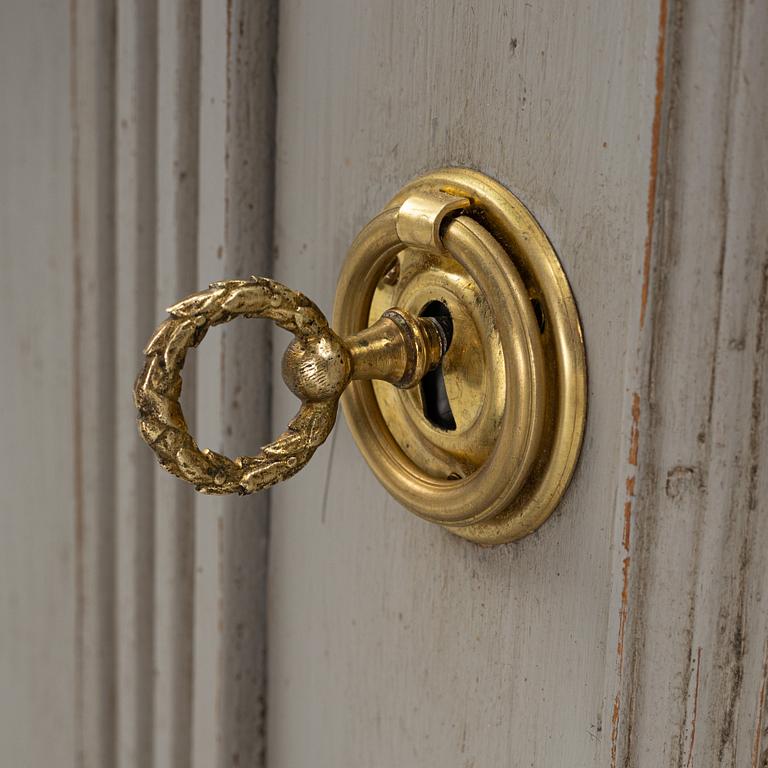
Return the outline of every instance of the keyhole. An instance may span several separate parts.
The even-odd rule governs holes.
[[[420,384],[425,418],[434,426],[440,429],[448,431],[457,429],[455,421],[447,394],[442,365],[442,361],[438,366],[423,377]],[[450,313],[446,305],[439,301],[432,301],[421,311],[421,316],[435,318],[444,330],[450,348],[453,332],[453,325]]]

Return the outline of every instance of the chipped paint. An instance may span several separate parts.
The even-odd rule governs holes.
[[[633,502],[636,477],[633,475],[626,479],[626,488],[627,498],[624,507],[624,527],[622,540],[622,544],[625,552],[629,551],[630,540],[631,520],[632,506]]]
[[[632,418],[630,432],[630,446],[628,458],[628,463],[632,466],[638,466],[638,460],[639,432],[640,408],[640,395],[636,391],[633,395],[631,412]]]
[[[755,726],[755,733],[752,753],[751,768],[758,768],[760,757],[763,732],[763,726],[764,712],[766,697],[766,690],[768,687],[768,639],[766,639],[762,671],[762,681],[759,695]]]
[[[692,719],[688,759],[686,764],[686,768],[693,768],[693,760],[697,718],[698,710],[698,703],[700,675],[702,648],[698,647],[697,652],[696,671],[694,693]]]
[[[621,603],[619,613],[619,624],[616,653],[617,657],[617,665],[618,683],[613,705],[611,732],[611,768],[615,768],[617,757],[618,738],[621,704],[621,686],[623,669],[624,647],[626,624],[628,613],[628,593],[630,557],[626,556],[622,562],[622,581]]]
[[[668,9],[668,0],[661,0],[659,14],[659,28],[656,57],[656,73],[654,115],[652,125],[649,179],[646,218],[647,222],[643,264],[640,317],[640,329],[644,326],[649,290],[651,254],[652,250],[659,168],[659,154],[665,80],[666,36]]]
[[[615,768],[618,748],[618,736],[621,706],[621,694],[624,659],[626,625],[628,613],[631,525],[636,482],[636,475],[633,473],[627,477],[625,482],[626,494],[624,505],[624,522],[621,542],[624,553],[622,564],[622,587],[619,611],[619,618],[616,654],[616,662],[618,682],[613,704],[611,735],[611,767]],[[630,446],[628,454],[628,465],[637,467],[639,447],[640,397],[636,392],[632,395],[630,437]]]
[[[652,251],[659,169],[659,163],[665,80],[666,41],[668,10],[668,0],[660,0],[657,41],[654,110],[651,133],[650,163],[646,216],[647,222],[643,259],[639,329],[644,328],[649,292],[651,256]],[[628,609],[631,536],[633,505],[635,496],[636,472],[631,472],[626,479],[626,495],[624,503],[624,519],[621,543],[624,553],[622,561],[622,588],[620,601],[616,653],[617,684],[613,704],[611,735],[611,768],[617,768],[618,744],[624,664],[625,639]],[[637,467],[639,460],[641,400],[639,391],[632,394],[629,449],[627,459],[629,467]]]

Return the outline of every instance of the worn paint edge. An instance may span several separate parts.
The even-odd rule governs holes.
[[[658,180],[663,108],[665,100],[664,96],[666,89],[666,48],[668,21],[668,0],[660,0],[659,13],[659,30],[656,53],[656,69],[654,115],[652,124],[650,162],[646,213],[647,229],[644,250],[640,313],[640,329],[644,328],[649,291],[652,251],[656,216]]]
[[[631,725],[625,711],[626,636],[630,610],[630,595],[635,496],[640,463],[641,425],[644,398],[647,382],[643,374],[643,362],[649,352],[645,327],[650,295],[650,282],[653,252],[659,224],[656,214],[659,204],[662,146],[665,142],[665,116],[669,99],[668,54],[669,0],[660,0],[657,25],[653,109],[650,134],[650,150],[646,207],[646,232],[643,248],[638,323],[634,343],[628,344],[628,350],[634,346],[635,354],[628,366],[625,378],[628,383],[629,399],[628,447],[624,465],[625,469],[622,509],[623,518],[620,541],[616,543],[622,553],[613,567],[620,566],[617,614],[615,624],[611,622],[609,627],[615,627],[613,694],[611,702],[610,767],[615,768],[619,763],[620,737],[623,722],[627,722],[626,749],[628,753],[631,736]]]

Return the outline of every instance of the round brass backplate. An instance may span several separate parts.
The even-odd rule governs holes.
[[[382,382],[353,381],[342,398],[346,418],[360,450],[383,485],[403,506],[467,539],[484,544],[502,543],[525,536],[544,522],[560,500],[573,474],[582,442],[586,413],[586,367],[583,339],[576,306],[564,272],[547,237],[524,205],[498,182],[478,172],[456,167],[428,173],[407,184],[353,242],[338,283],[333,326],[343,336],[360,332],[390,307],[396,306],[417,315],[448,311],[454,335],[438,371],[450,409],[447,421],[434,417],[434,390],[419,386],[401,390]],[[422,201],[447,200],[431,232],[423,229]]]

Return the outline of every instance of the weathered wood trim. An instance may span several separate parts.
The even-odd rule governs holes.
[[[627,640],[628,679],[622,694],[627,709],[622,713],[618,765],[693,765],[764,766],[766,758],[761,709],[764,704],[766,611],[759,598],[767,587],[762,553],[768,545],[768,527],[759,511],[767,503],[761,443],[767,417],[762,392],[767,359],[765,343],[768,227],[765,216],[768,99],[765,93],[766,61],[761,47],[768,30],[768,14],[763,4],[675,3],[670,18],[670,49],[665,90],[666,130],[660,186],[661,214],[654,237],[647,332],[640,341],[645,379],[640,390],[641,430],[631,544],[633,567],[628,596],[629,629]]]
[[[229,16],[227,60],[228,105],[227,122],[227,235],[223,264],[226,276],[272,275],[273,227],[275,188],[274,172],[276,101],[277,1],[233,0]],[[224,504],[223,564],[222,723],[220,765],[264,766],[266,757],[265,728],[266,708],[266,596],[269,493],[252,497],[227,499]],[[222,378],[224,450],[232,456],[253,451],[253,447],[271,442],[271,329],[268,323],[236,323],[226,328],[222,348]]]
[[[136,433],[130,391],[144,342],[170,302],[212,279],[270,272],[272,229],[276,6],[270,2],[202,8],[198,0],[122,0],[106,5],[86,0],[73,0],[70,7],[72,76],[74,305],[75,443],[76,638],[77,764],[129,766],[262,765],[264,754],[264,612],[267,499],[202,500],[158,468]],[[266,441],[269,401],[267,329],[257,325],[213,336],[185,367],[183,402],[191,427],[218,450],[235,450],[231,443]]]
[[[273,2],[235,3],[228,6],[204,5],[202,26],[201,169],[201,198],[199,268],[201,284],[224,276],[233,278],[271,273],[275,88],[273,79],[277,11]],[[194,765],[262,765],[264,760],[265,608],[268,494],[251,498],[197,498],[196,533],[195,644],[200,663],[195,668]],[[198,432],[219,450],[231,455],[252,453],[256,445],[268,442],[270,386],[269,375],[270,345],[267,323],[238,322],[222,328],[220,335],[212,334],[198,352]]]
[[[606,640],[606,668],[603,712],[600,720],[605,737],[601,742],[601,762],[613,768],[627,764],[622,752],[632,733],[629,684],[632,664],[630,644],[634,615],[630,612],[631,588],[636,578],[637,560],[637,495],[641,446],[648,429],[647,413],[649,349],[647,341],[651,332],[646,322],[652,299],[652,277],[659,227],[664,213],[663,190],[663,173],[668,134],[669,113],[675,62],[670,52],[675,10],[674,0],[659,0],[655,6],[649,6],[649,18],[656,18],[648,48],[653,56],[652,112],[641,136],[647,160],[644,233],[641,264],[638,270],[639,278],[630,283],[628,299],[631,309],[628,315],[623,379],[624,387],[621,450],[616,471],[616,491],[611,542],[611,585],[610,608]]]

